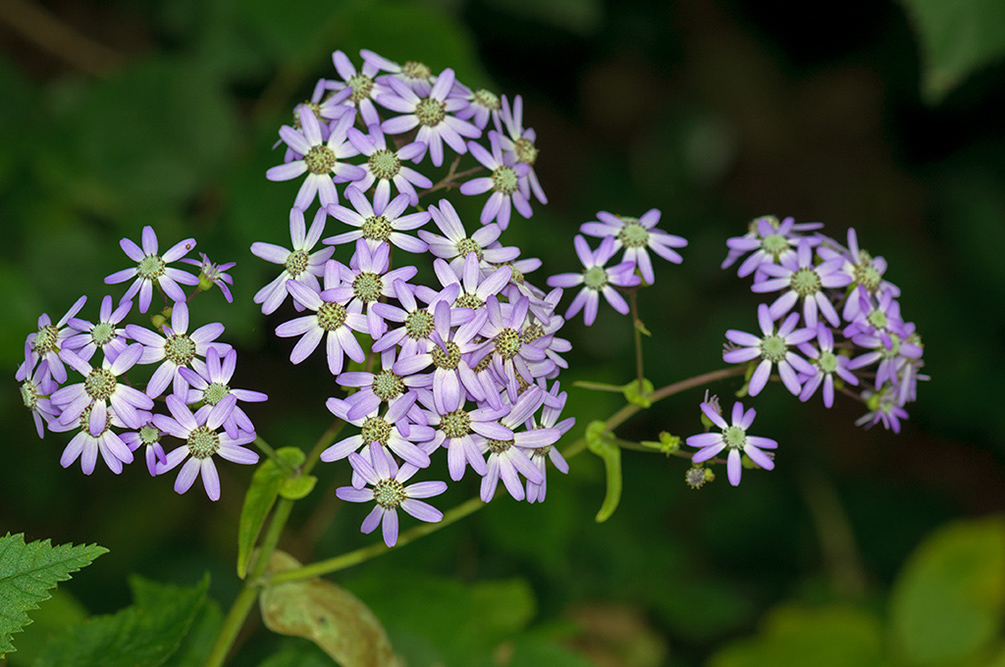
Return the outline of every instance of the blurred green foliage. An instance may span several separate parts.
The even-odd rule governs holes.
[[[662,228],[690,239],[683,266],[658,265],[656,287],[640,295],[647,377],[657,386],[719,367],[723,330],[753,326],[757,299],[721,263],[725,238],[741,233],[748,219],[766,212],[825,222],[835,238],[854,225],[865,248],[890,260],[889,277],[903,288],[903,312],[922,332],[930,376],[901,435],[853,427],[860,408],[846,401],[831,411],[770,389],[757,399],[759,433],[781,442],[775,472],[749,472],[736,490],[721,479],[693,493],[682,482],[687,463],[649,453],[623,452],[624,485],[618,510],[601,526],[592,521],[604,495],[604,465],[594,457],[577,457],[568,476],[550,474],[547,502],[530,506],[502,498],[469,519],[335,578],[376,612],[397,651],[413,664],[700,665],[803,664],[821,642],[842,647],[833,664],[881,664],[892,655],[917,665],[971,659],[1002,664],[1001,521],[952,523],[916,550],[925,535],[952,520],[1001,510],[1005,502],[1005,445],[1000,426],[1005,286],[1002,269],[1005,162],[1005,75],[999,2],[855,1],[822,13],[810,5],[742,0],[535,2],[527,0],[336,1],[33,2],[32,6],[80,40],[53,44],[16,14],[0,13],[0,214],[5,241],[0,248],[0,358],[11,379],[0,398],[4,440],[0,480],[0,529],[63,542],[101,543],[112,551],[60,589],[17,640],[10,664],[28,664],[62,623],[133,608],[126,572],[186,587],[210,572],[209,597],[226,608],[241,584],[234,574],[238,521],[251,470],[221,467],[223,499],[212,505],[195,490],[182,497],[134,463],[118,479],[102,468],[89,478],[57,465],[64,441],[50,434],[39,442],[12,377],[40,312],[57,318],[84,292],[92,313],[103,295],[103,276],[126,266],[117,241],[151,223],[165,245],[191,235],[215,261],[237,261],[233,307],[214,293],[193,302],[193,318],[221,319],[241,353],[235,385],[267,391],[271,401],[249,412],[272,445],[308,448],[329,423],[323,401],[334,391],[323,365],[288,365],[289,344],[270,335],[280,318],[263,318],[250,299],[271,271],[247,251],[253,241],[284,242],[295,183],[267,183],[264,171],[282,159],[271,147],[293,108],[331,68],[331,51],[370,48],[392,59],[422,59],[436,70],[450,66],[462,81],[524,98],[526,124],[538,130],[539,174],[551,204],[536,207],[532,225],[516,218],[503,239],[545,262],[535,279],[576,268],[570,236],[599,209],[637,215],[654,206],[663,210]],[[622,384],[634,377],[630,322],[604,311],[589,331],[574,320],[564,331],[576,346],[563,381],[579,423],[568,440],[621,407],[620,396],[571,388],[574,379]],[[284,549],[307,562],[371,542],[357,533],[364,512],[335,502],[333,489],[349,480],[345,466],[320,466],[316,490],[298,505]],[[661,430],[684,436],[700,431],[697,390],[649,408],[619,429],[619,437],[653,440]],[[233,664],[322,665],[331,661],[307,642],[258,632],[240,646]],[[169,664],[190,664],[205,653],[222,616],[215,602],[190,600],[192,631]],[[807,479],[827,488],[839,515],[811,502]],[[836,555],[824,539],[846,522],[852,542]],[[437,502],[443,509],[478,492],[473,481]],[[465,219],[475,220],[480,200],[457,204]],[[725,402],[739,382],[713,386]],[[848,569],[861,575],[861,586],[841,577]]]

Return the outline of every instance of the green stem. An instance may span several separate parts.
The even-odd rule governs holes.
[[[292,467],[287,462],[277,455],[274,449],[262,438],[258,435],[253,444],[278,466],[282,472],[287,475],[292,475],[294,471]]]
[[[644,395],[644,373],[642,349],[642,340],[641,336],[642,324],[638,316],[637,294],[638,294],[637,288],[629,291],[629,300],[634,337],[636,368],[639,395]]]

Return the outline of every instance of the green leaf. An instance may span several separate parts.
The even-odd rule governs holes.
[[[164,664],[178,649],[193,623],[205,605],[209,579],[208,574],[193,587],[181,587],[153,582],[136,576],[130,578],[135,604],[112,615],[94,617],[84,624],[73,626],[53,639],[34,663],[35,667],[67,667],[99,665],[106,667],[151,667]]]
[[[776,667],[780,665],[812,665],[816,667],[878,667],[884,663],[882,627],[878,619],[869,612],[851,606],[835,605],[819,608],[810,608],[799,605],[785,605],[770,611],[760,635],[754,638],[733,643],[714,654],[708,663],[708,667]]]
[[[88,565],[109,550],[96,545],[61,545],[52,547],[49,540],[35,541],[25,544],[23,534],[12,535],[8,532],[0,541],[0,654],[16,651],[10,639],[12,634],[20,631],[31,622],[26,612],[38,608],[38,603],[50,597],[50,592],[59,582],[71,579],[70,574]]]
[[[603,460],[605,467],[606,491],[603,503],[595,518],[598,523],[606,521],[615,511],[620,501],[622,489],[621,450],[614,441],[614,434],[608,431],[605,422],[597,420],[588,425],[585,437],[588,449]]]
[[[654,389],[653,383],[646,379],[643,379],[641,392],[637,379],[621,387],[626,400],[630,403],[638,405],[644,408],[650,408],[652,403],[648,396],[653,393]]]
[[[906,658],[918,664],[929,664],[964,659],[985,648],[1000,635],[1005,616],[1005,517],[953,522],[943,527],[924,541],[911,555],[894,585],[890,601],[892,631],[897,646]]]
[[[344,667],[361,667],[369,665],[395,665],[399,663],[393,652],[385,631],[379,620],[365,604],[350,593],[328,581],[317,578],[288,582],[267,587],[260,597],[260,608],[264,623],[272,632],[309,639]],[[270,559],[269,572],[282,572],[300,567],[300,563],[286,553],[276,550]]]
[[[284,484],[292,479],[307,479],[298,477],[292,477],[271,458],[266,460],[256,469],[245,497],[239,522],[237,570],[238,575],[242,580],[246,577],[249,561],[260,531]],[[294,447],[286,447],[276,450],[277,457],[288,465],[290,469],[295,469],[305,461],[306,457],[303,451]],[[315,482],[311,482],[303,495],[308,495]],[[295,499],[289,495],[284,494],[284,497]],[[302,486],[296,490],[304,490]]]
[[[304,498],[312,491],[316,484],[317,478],[310,475],[303,475],[284,479],[280,486],[279,492],[282,497],[291,500],[298,500]]]
[[[297,640],[289,643],[260,663],[258,667],[332,667],[333,661],[315,645],[307,641]]]
[[[923,66],[922,92],[929,102],[936,103],[964,80],[969,73],[1005,55],[1005,4],[998,0],[901,0],[918,36]]]

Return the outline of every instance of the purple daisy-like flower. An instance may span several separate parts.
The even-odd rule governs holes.
[[[499,383],[506,387],[512,400],[516,400],[519,387],[518,375],[527,383],[533,382],[534,377],[529,365],[542,362],[547,358],[543,346],[549,341],[545,338],[529,339],[523,333],[529,323],[528,319],[529,297],[522,297],[511,303],[501,304],[495,296],[489,296],[486,305],[488,319],[480,333],[490,343],[472,357],[472,363],[476,365],[486,357],[490,357],[488,365]]]
[[[89,428],[92,435],[97,436],[106,429],[109,407],[113,410],[120,420],[129,428],[137,428],[142,424],[137,410],[151,410],[155,405],[150,397],[129,385],[120,383],[118,379],[138,362],[144,353],[144,347],[138,343],[127,347],[113,359],[105,357],[100,367],[95,367],[72,352],[65,352],[64,360],[85,377],[83,382],[63,387],[52,394],[51,399],[53,404],[61,409],[59,420],[64,425],[76,422],[85,410],[89,410]]]
[[[215,406],[228,395],[234,395],[238,400],[246,402],[262,402],[268,399],[266,394],[256,391],[231,387],[230,383],[236,369],[237,351],[232,349],[222,356],[216,348],[210,348],[207,353],[205,362],[199,359],[193,360],[193,369],[183,368],[179,371],[189,385],[189,389],[185,402],[189,405],[200,402],[205,406]],[[228,434],[233,438],[238,437],[238,431],[254,432],[254,425],[241,407],[236,405],[223,425]]]
[[[453,113],[468,105],[464,99],[448,97],[454,82],[454,71],[448,68],[441,72],[427,96],[421,96],[397,78],[387,80],[394,94],[378,94],[377,99],[379,104],[403,115],[383,121],[380,129],[389,134],[401,134],[418,127],[416,139],[427,145],[433,166],[443,165],[443,146],[444,142],[458,154],[467,153],[464,137],[477,138],[482,132],[469,122],[456,118]]]
[[[64,449],[60,459],[60,466],[67,468],[80,458],[82,472],[87,475],[92,475],[99,452],[108,469],[117,474],[121,473],[124,464],[133,462],[133,455],[129,448],[116,432],[112,430],[112,426],[123,427],[113,410],[109,410],[104,428],[95,436],[91,431],[90,408],[86,408],[78,420],[63,424],[54,419],[49,425],[51,431],[58,432],[67,431],[77,428],[77,432]]]
[[[712,432],[691,436],[686,439],[686,445],[701,449],[692,456],[693,463],[700,463],[715,456],[724,449],[728,449],[727,466],[728,479],[731,485],[738,486],[742,471],[741,454],[745,454],[755,463],[763,469],[770,470],[774,468],[773,458],[762,450],[777,448],[777,442],[771,439],[746,434],[757,414],[753,407],[745,411],[741,402],[735,402],[732,410],[731,423],[727,423],[723,417],[707,403],[703,402],[700,407],[705,416],[722,431],[718,433]]]
[[[350,454],[349,459],[354,471],[362,477],[371,488],[357,489],[351,486],[336,488],[336,497],[349,502],[375,502],[376,506],[364,520],[361,527],[362,533],[369,534],[381,524],[384,542],[389,548],[396,544],[399,524],[397,512],[399,508],[421,521],[436,523],[442,519],[442,512],[419,499],[432,497],[443,493],[448,486],[443,481],[428,481],[404,485],[419,469],[407,463],[399,468],[380,446],[370,447],[370,461],[356,453]]]
[[[310,252],[323,235],[327,214],[326,208],[322,207],[315,214],[311,227],[307,231],[302,209],[296,208],[290,210],[290,231],[293,250],[269,243],[256,242],[251,245],[251,252],[263,260],[284,266],[283,272],[255,294],[254,302],[262,304],[262,313],[268,315],[277,310],[289,293],[286,286],[287,281],[295,280],[316,291],[319,289],[318,277],[323,274],[325,263],[334,253],[334,248],[327,247],[314,252]]]
[[[349,89],[349,94],[345,101],[348,106],[359,110],[359,114],[366,125],[371,125],[379,122],[379,117],[373,102],[379,89],[375,85],[374,78],[381,69],[366,60],[358,71],[345,53],[337,49],[332,55],[333,64],[342,81],[328,81],[327,86],[336,89]],[[355,119],[355,113],[351,114]]]
[[[798,345],[799,350],[805,354],[814,368],[814,374],[809,377],[803,378],[803,386],[798,398],[802,401],[807,401],[816,391],[823,383],[822,393],[825,406],[829,408],[833,406],[835,375],[842,380],[852,385],[858,385],[858,380],[849,368],[850,358],[844,355],[834,354],[834,338],[831,329],[822,323],[818,323],[816,335],[818,346],[814,346],[808,342]]]
[[[19,367],[15,375],[16,381],[23,382],[35,369],[37,364],[43,361],[46,374],[60,384],[66,381],[67,375],[63,362],[60,358],[64,342],[74,331],[66,325],[76,315],[86,302],[86,296],[81,296],[55,325],[47,314],[42,314],[37,321],[38,331],[27,336],[25,344],[25,360]]]
[[[815,375],[815,368],[789,348],[808,341],[816,335],[816,330],[808,327],[796,329],[799,318],[798,313],[791,313],[777,329],[766,304],[759,304],[758,309],[758,321],[763,335],[759,337],[753,334],[730,329],[726,333],[726,338],[738,347],[726,350],[722,358],[728,363],[745,363],[761,358],[750,380],[748,392],[751,397],[756,396],[765,386],[770,376],[772,366],[777,364],[780,377],[788,390],[794,395],[799,396],[802,389],[799,379],[799,373],[809,376]]]
[[[818,310],[832,326],[838,327],[841,321],[825,290],[843,287],[851,283],[852,278],[841,269],[845,259],[836,257],[814,266],[813,241],[807,237],[798,241],[796,255],[789,254],[778,264],[767,263],[760,266],[764,279],[750,287],[756,293],[762,293],[785,290],[770,306],[769,313],[773,319],[777,319],[792,309],[799,300],[803,300],[803,315],[806,326],[816,329]]]
[[[233,285],[233,278],[226,271],[235,266],[236,262],[230,262],[218,265],[212,262],[205,253],[200,253],[200,260],[189,258],[180,260],[184,263],[199,267],[200,271],[198,286],[199,291],[207,291],[214,285],[218,286],[225,298],[230,303],[234,302],[229,288]]]
[[[464,84],[455,81],[455,94],[468,102],[468,106],[458,111],[455,116],[463,120],[470,120],[479,130],[484,130],[488,123],[490,117],[497,115],[502,107],[500,98],[494,93],[486,89],[473,90]]]
[[[213,342],[225,331],[222,323],[205,324],[188,335],[189,315],[187,304],[179,301],[172,309],[171,324],[163,326],[165,336],[130,323],[126,328],[126,336],[143,344],[145,349],[138,363],[145,364],[162,362],[152,375],[147,385],[146,394],[153,399],[159,396],[172,384],[172,392],[181,396],[187,395],[187,382],[178,369],[191,366],[198,357],[204,357],[210,348],[215,348],[223,355],[232,348],[229,344]]]
[[[461,267],[469,253],[474,253],[480,262],[484,262],[486,267],[515,260],[519,255],[519,249],[514,247],[491,247],[503,231],[497,223],[491,223],[483,226],[468,237],[458,214],[448,200],[440,199],[439,206],[432,205],[428,208],[433,220],[444,236],[437,235],[425,230],[418,230],[419,237],[428,244],[429,252],[436,257],[448,261],[452,269],[460,273]]]
[[[531,503],[544,501],[547,489],[547,464],[549,460],[560,473],[567,474],[570,466],[555,445],[546,446],[529,449],[530,460],[541,472],[541,483],[535,483],[527,479],[526,500]],[[567,399],[567,393],[560,390],[560,383],[555,382],[549,391],[542,408],[540,420],[536,419],[532,414],[527,424],[528,431],[540,428],[549,429],[555,429],[563,436],[575,423],[575,418],[568,418],[558,422]]]
[[[142,231],[141,246],[126,238],[121,239],[120,246],[127,256],[138,265],[111,274],[104,279],[105,284],[115,284],[136,278],[122,297],[126,301],[139,292],[138,306],[140,312],[147,312],[151,302],[154,282],[173,302],[184,301],[187,297],[179,284],[192,285],[198,284],[198,277],[167,265],[184,257],[197,244],[193,238],[186,239],[177,243],[162,255],[158,254],[159,243],[153,227],[145,226]]]
[[[484,225],[496,220],[503,231],[508,227],[512,206],[525,218],[530,218],[532,213],[527,194],[522,191],[521,182],[525,178],[531,168],[524,164],[514,164],[511,159],[504,159],[498,133],[489,131],[491,153],[475,141],[468,141],[468,147],[472,155],[491,172],[490,176],[473,178],[460,186],[460,193],[467,195],[477,195],[492,191],[481,212],[480,222]]]
[[[389,408],[401,402],[414,402],[416,396],[414,389],[418,387],[429,387],[433,378],[427,374],[416,374],[401,376],[394,372],[393,367],[396,359],[394,346],[381,355],[381,370],[376,373],[366,371],[346,372],[337,376],[336,381],[341,387],[355,387],[359,389],[345,399],[351,406],[347,414],[348,419],[357,419],[376,410],[383,403],[388,404]]]
[[[552,287],[561,287],[565,288],[583,285],[564,315],[566,321],[583,309],[585,325],[590,326],[595,321],[599,306],[599,299],[601,294],[614,309],[623,315],[629,313],[629,306],[622,296],[616,291],[615,286],[626,287],[640,284],[640,279],[634,272],[634,265],[630,262],[623,262],[612,267],[605,266],[617,250],[614,237],[604,237],[596,251],[591,251],[584,237],[576,234],[574,244],[577,255],[585,268],[581,273],[573,273],[559,274],[548,278],[547,284]]]
[[[775,216],[763,216],[754,220],[750,225],[756,228],[743,236],[730,238],[726,243],[730,251],[721,268],[726,268],[743,255],[751,253],[741,264],[737,273],[740,278],[754,273],[756,282],[760,276],[759,267],[779,262],[784,258],[795,255],[795,248],[801,238],[810,238],[811,245],[816,245],[820,240],[812,237],[804,237],[798,232],[808,229],[808,225],[823,226],[818,223],[805,223],[798,226],[791,216],[779,221]]]
[[[422,292],[428,297],[427,306],[421,306],[417,300],[419,289],[397,279],[392,285],[400,307],[385,303],[374,303],[371,307],[384,321],[401,322],[403,326],[388,330],[385,334],[375,341],[371,349],[375,352],[384,353],[396,346],[400,347],[399,359],[429,352],[430,336],[435,330],[434,315],[437,303],[441,301],[446,302],[449,306],[454,303],[460,292],[460,284],[450,284],[439,292]],[[450,307],[448,326],[459,325],[470,320],[473,314],[470,310]]]
[[[391,73],[377,78],[377,86],[386,89],[388,84],[386,83],[389,76],[396,78],[420,95],[428,95],[434,81],[431,68],[421,61],[407,61],[402,64],[392,61],[372,51],[364,49],[359,52],[364,61],[381,71]]]
[[[268,179],[274,181],[287,181],[307,173],[294,202],[294,208],[306,210],[318,196],[322,206],[338,203],[338,194],[335,184],[358,180],[365,176],[365,171],[360,167],[346,163],[344,159],[356,156],[358,152],[348,140],[346,134],[354,119],[353,114],[345,114],[333,125],[327,139],[323,139],[321,128],[313,112],[302,106],[299,112],[301,127],[299,131],[290,126],[282,126],[279,131],[283,141],[302,157],[271,168],[265,173]]]
[[[872,296],[891,289],[895,297],[900,296],[900,289],[882,277],[887,269],[886,259],[879,257],[873,257],[859,247],[856,231],[850,227],[847,233],[848,247],[844,248],[838,243],[818,233],[817,237],[822,240],[817,252],[824,261],[838,256],[843,259],[842,271],[848,274],[856,291],[860,288]],[[861,299],[848,297],[845,301],[842,317],[847,321],[854,321],[860,314]]]
[[[364,177],[352,183],[347,189],[358,189],[365,192],[376,182],[375,197],[385,201],[390,199],[390,184],[394,184],[399,193],[408,195],[409,203],[414,206],[418,204],[418,195],[414,187],[427,188],[432,187],[432,181],[415,170],[403,165],[405,161],[419,161],[428,148],[421,142],[416,141],[394,149],[388,147],[386,138],[379,125],[370,125],[369,136],[354,128],[350,128],[347,135],[350,141],[360,154],[367,157],[367,163],[362,166],[366,173]]]
[[[379,245],[389,243],[408,252],[415,253],[424,253],[427,248],[427,243],[402,232],[416,229],[429,222],[430,214],[423,211],[402,215],[409,205],[409,198],[407,194],[401,194],[389,202],[378,192],[375,196],[373,205],[361,191],[350,187],[345,193],[355,210],[339,205],[330,206],[328,210],[331,216],[357,229],[325,239],[324,244],[338,245],[354,241],[361,238],[365,239],[371,250],[376,250]]]
[[[534,129],[523,129],[523,104],[521,95],[516,95],[511,108],[507,97],[503,96],[501,102],[501,110],[495,117],[496,128],[500,135],[500,142],[503,150],[512,155],[516,162],[525,165],[529,168],[526,176],[529,188],[543,205],[548,203],[534,168],[539,152],[535,144],[536,140],[536,134]]]
[[[448,448],[448,469],[452,480],[459,481],[463,476],[468,464],[478,475],[484,475],[487,471],[486,462],[480,447],[481,439],[488,438],[503,441],[513,440],[513,431],[497,421],[511,410],[508,406],[497,409],[488,407],[466,410],[464,400],[454,409],[445,412],[434,406],[431,392],[419,390],[419,401],[426,408],[429,424],[438,428],[431,449],[441,446]]]
[[[489,502],[494,495],[500,478],[511,496],[518,501],[525,500],[525,491],[519,475],[523,476],[530,484],[544,484],[544,474],[531,460],[528,454],[529,450],[553,445],[561,435],[561,431],[553,428],[539,428],[517,431],[545,401],[545,392],[537,386],[527,389],[505,415],[499,419],[499,423],[513,431],[514,435],[512,440],[485,439],[481,444],[482,452],[488,454],[486,474],[482,478],[480,496],[483,502]]]
[[[372,251],[366,240],[358,239],[356,245],[356,251],[350,261],[350,268],[340,264],[343,280],[351,286],[352,299],[348,306],[361,305],[367,320],[367,331],[374,340],[380,338],[386,330],[386,324],[380,314],[380,309],[373,308],[380,298],[394,296],[393,284],[397,279],[406,282],[415,276],[418,271],[417,267],[408,265],[389,271],[390,259],[390,245],[384,242]]]
[[[638,218],[616,215],[603,211],[597,213],[598,220],[581,224],[580,231],[584,234],[600,238],[614,237],[616,249],[625,249],[621,260],[630,262],[638,268],[643,279],[650,284],[654,283],[654,272],[651,259],[648,254],[647,247],[667,261],[677,264],[682,263],[682,257],[673,249],[685,247],[688,241],[680,236],[672,235],[655,228],[661,218],[661,212],[655,208],[648,211]]]
[[[324,337],[329,370],[334,375],[341,373],[345,355],[358,362],[365,361],[365,353],[354,336],[353,331],[368,332],[366,317],[361,314],[361,303],[349,303],[352,298],[352,289],[341,282],[341,265],[330,259],[325,268],[324,289],[319,293],[295,281],[287,281],[287,289],[296,301],[314,314],[302,316],[279,325],[276,330],[277,337],[301,337],[290,354],[290,361],[297,365],[313,352]]]
[[[21,395],[25,407],[31,412],[39,437],[44,438],[44,426],[58,417],[60,410],[51,404],[50,395],[59,387],[50,376],[47,369],[47,363],[43,361],[35,368],[31,377],[25,378],[20,387]]]
[[[759,231],[761,222],[765,221],[769,226],[763,229],[779,229],[782,223],[776,216],[768,215],[753,219],[747,224],[748,229],[747,233],[740,237],[735,237],[727,241],[727,246],[733,245],[737,247],[729,247],[727,256],[721,265],[721,269],[726,269],[734,263],[741,257],[754,249],[762,238]],[[796,233],[815,230],[823,227],[823,223],[796,223],[792,222],[791,231]]]
[[[106,295],[101,302],[98,322],[94,323],[78,318],[70,318],[69,327],[78,332],[65,340],[63,345],[65,349],[70,350],[86,361],[92,358],[96,350],[101,349],[106,356],[110,353],[115,356],[127,346],[124,337],[125,329],[117,326],[132,309],[132,302],[124,299],[114,309],[111,295]]]
[[[360,433],[343,439],[324,450],[320,455],[321,461],[330,462],[345,458],[362,447],[376,443],[389,449],[408,463],[419,468],[429,467],[430,461],[428,452],[436,448],[431,446],[428,450],[414,443],[427,443],[434,438],[435,433],[430,427],[413,422],[408,416],[417,398],[416,394],[411,394],[404,400],[391,405],[383,416],[379,414],[379,406],[372,411],[356,418],[350,418],[349,413],[353,406],[350,402],[333,397],[328,399],[326,406],[336,416],[360,428]],[[354,484],[362,481],[357,479]]]
[[[133,453],[142,446],[144,451],[147,467],[151,476],[157,476],[157,466],[165,463],[165,454],[160,441],[163,433],[153,422],[153,415],[149,413],[144,413],[144,423],[138,429],[124,432],[119,435]]]
[[[870,411],[855,421],[856,426],[862,426],[867,429],[881,422],[885,428],[899,434],[901,427],[901,420],[908,418],[908,413],[898,402],[896,396],[890,387],[885,387],[875,392],[867,390],[861,394]]]
[[[455,306],[475,310],[483,309],[490,296],[497,295],[508,283],[512,276],[512,269],[507,266],[500,267],[487,276],[483,276],[480,267],[480,263],[475,253],[471,252],[467,256],[459,272],[452,269],[448,263],[441,259],[434,260],[434,271],[443,288],[453,284],[460,284],[461,290],[454,304]]]
[[[197,477],[201,478],[208,497],[215,502],[220,498],[221,492],[218,472],[213,457],[218,456],[231,462],[250,465],[258,462],[259,454],[243,446],[255,440],[255,432],[240,432],[236,439],[218,431],[236,404],[237,397],[230,393],[208,411],[199,411],[194,415],[176,395],[167,397],[167,406],[172,416],[154,415],[153,420],[158,429],[176,438],[184,440],[185,444],[167,453],[163,464],[156,465],[157,475],[166,473],[184,462],[175,480],[174,489],[179,494],[185,493],[192,485]]]

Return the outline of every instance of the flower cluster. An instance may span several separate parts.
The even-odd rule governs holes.
[[[557,380],[570,344],[557,335],[565,320],[554,311],[562,290],[545,293],[524,275],[541,266],[538,259],[521,259],[519,248],[502,246],[499,238],[510,222],[512,209],[529,219],[532,199],[547,202],[533,168],[538,154],[533,130],[524,128],[522,102],[464,86],[449,68],[437,73],[419,62],[396,63],[364,49],[357,64],[339,50],[333,54],[334,77],[320,80],[311,99],[294,109],[295,123],[278,131],[285,148],[283,163],[266,171],[274,182],[304,177],[290,213],[290,248],[264,242],[253,243],[252,253],[283,268],[255,297],[265,314],[276,312],[289,296],[297,315],[277,325],[276,335],[296,339],[289,358],[295,364],[322,354],[341,391],[327,400],[327,409],[359,431],[331,445],[320,455],[323,462],[347,459],[353,470],[352,486],[337,489],[337,496],[348,501],[377,503],[361,527],[367,534],[381,525],[386,544],[396,544],[399,508],[423,521],[439,521],[440,512],[421,500],[444,492],[445,482],[404,483],[430,465],[437,452],[444,449],[451,480],[461,480],[469,466],[481,479],[481,499],[491,501],[500,480],[513,499],[544,500],[546,460],[565,473],[567,465],[553,446],[574,420],[559,420],[566,397]],[[450,159],[442,184],[459,185],[462,195],[487,196],[476,230],[470,234],[453,205],[446,198],[419,209],[420,189],[435,190],[431,176]],[[432,268],[433,284],[416,282],[421,262]],[[464,172],[456,168],[468,152],[476,164]],[[344,225],[331,236],[325,236],[332,219]],[[309,228],[305,217],[317,202]]]
[[[858,396],[870,410],[855,423],[868,427],[880,422],[887,428],[899,433],[901,420],[908,416],[904,406],[916,398],[917,381],[928,378],[921,374],[923,346],[914,324],[903,320],[897,299],[901,290],[884,277],[888,265],[882,257],[874,257],[859,247],[855,229],[848,229],[846,246],[820,232],[820,223],[795,223],[793,219],[767,216],[752,220],[747,234],[727,240],[729,251],[723,269],[743,258],[737,275],[753,277],[752,291],[759,294],[777,294],[772,302],[759,304],[758,315],[759,334],[728,330],[724,361],[752,364],[748,393],[753,397],[762,390],[775,367],[786,389],[806,402],[820,387],[825,406],[832,407],[836,389],[851,393],[847,386],[858,387]]]
[[[183,259],[196,246],[193,239],[183,240],[161,254],[157,237],[152,227],[144,227],[140,244],[124,238],[119,245],[135,265],[111,274],[104,281],[109,284],[133,281],[117,303],[110,294],[103,297],[96,321],[77,318],[87,299],[83,296],[54,325],[47,314],[39,318],[37,331],[26,336],[25,359],[16,372],[25,406],[32,412],[40,438],[46,432],[75,432],[59,460],[64,468],[80,459],[83,473],[92,474],[99,454],[107,467],[118,475],[141,446],[151,475],[166,473],[184,462],[175,482],[175,490],[183,494],[200,475],[207,493],[212,500],[220,498],[220,486],[213,455],[242,464],[257,463],[257,454],[243,446],[255,439],[254,426],[236,401],[265,401],[265,394],[229,387],[236,365],[236,350],[218,340],[225,330],[221,323],[208,324],[191,330],[184,284],[202,292],[217,284],[229,301],[231,278],[225,271],[233,264],[215,265],[203,254],[201,261]],[[156,289],[164,298],[164,310],[152,318],[153,329],[125,322],[134,309],[133,297],[139,295],[138,312],[148,311]],[[185,443],[165,454],[161,439],[168,434]],[[198,276],[169,265],[181,261],[201,267]],[[166,394],[167,415],[155,411],[155,400]],[[142,365],[154,368],[143,380]]]

